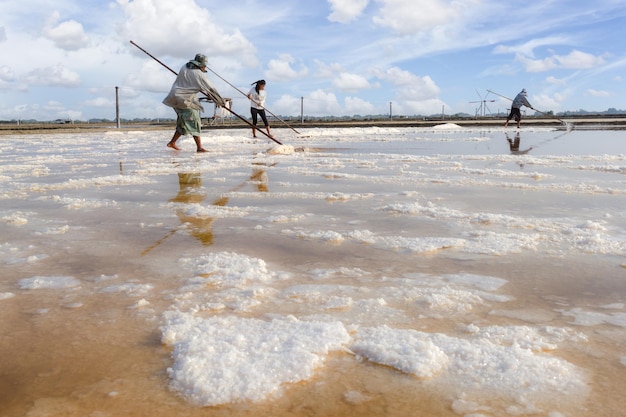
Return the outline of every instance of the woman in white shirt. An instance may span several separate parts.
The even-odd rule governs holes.
[[[251,104],[251,111],[252,121],[255,128],[252,129],[253,137],[256,137],[256,127],[259,115],[264,123],[264,124],[269,136],[273,138],[270,132],[270,128],[264,107],[266,96],[265,87],[266,83],[265,80],[259,80],[253,83],[254,87],[250,91],[247,96],[250,100]]]

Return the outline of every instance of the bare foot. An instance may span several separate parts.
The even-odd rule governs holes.
[[[196,152],[200,153],[209,152],[209,151],[203,148],[200,148],[196,150],[198,151]]]
[[[182,150],[178,147],[177,147],[175,143],[169,142],[167,143],[167,147],[174,148],[172,149],[178,150]]]

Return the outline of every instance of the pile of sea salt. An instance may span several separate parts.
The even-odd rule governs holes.
[[[550,409],[554,404],[572,404],[584,401],[588,394],[587,376],[581,369],[551,353],[567,341],[585,342],[584,336],[569,329],[548,327],[508,326],[469,326],[465,334],[459,337],[377,325],[353,325],[348,316],[311,315],[300,317],[274,314],[258,318],[245,318],[249,310],[235,304],[244,305],[246,297],[269,297],[269,301],[286,303],[288,298],[297,296],[316,304],[307,298],[309,294],[318,294],[322,304],[326,298],[319,292],[332,290],[322,285],[294,285],[281,291],[274,287],[290,279],[271,270],[263,260],[234,253],[222,252],[182,260],[182,264],[190,268],[196,276],[185,283],[172,309],[163,314],[162,341],[172,348],[173,363],[168,370],[171,388],[194,404],[209,406],[246,401],[259,401],[278,394],[287,385],[309,380],[325,363],[330,352],[337,351],[354,356],[357,361],[380,364],[414,376],[416,385],[426,383],[437,392],[445,393],[454,409],[466,414],[482,412],[516,415],[559,411]],[[501,288],[507,281],[494,277],[481,277],[465,274],[443,276],[429,281],[434,287],[460,285],[479,288],[474,295]],[[341,286],[331,301],[340,304],[334,307],[349,309],[363,300],[340,303],[351,298],[352,286]],[[220,297],[242,297],[241,301],[217,311],[202,306],[218,302]],[[198,295],[206,287],[212,288],[207,299]],[[363,271],[346,270],[341,273],[363,275]],[[420,296],[409,292],[406,296]]]

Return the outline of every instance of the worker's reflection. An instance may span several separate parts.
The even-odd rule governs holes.
[[[190,214],[189,207],[180,204],[176,209],[176,214],[183,225],[189,229],[192,236],[196,238],[205,246],[209,246],[213,244],[213,235],[212,226],[214,219],[213,217],[207,217],[197,214]],[[173,198],[169,200],[170,202],[186,204],[200,204],[205,200],[206,196],[202,186],[202,177],[200,173],[178,173],[179,190],[177,195]],[[225,205],[227,201],[217,205]]]
[[[534,148],[530,147],[528,149],[520,151],[520,143],[521,139],[520,136],[520,132],[516,132],[514,139],[511,139],[508,132],[505,133],[506,137],[506,138],[509,143],[510,149],[511,154],[516,155],[526,154],[531,150]]]
[[[256,186],[258,192],[268,192],[269,189],[268,184],[269,183],[267,174],[264,169],[254,169],[250,178],[250,182]]]
[[[202,185],[202,175],[199,173],[178,173],[179,190],[176,196],[169,200],[171,203],[179,203],[176,208],[176,214],[183,225],[189,230],[191,235],[202,243],[203,246],[209,246],[213,244],[214,237],[212,227],[215,218],[206,216],[201,213],[193,212],[188,205],[193,204],[202,204],[206,198],[206,193]],[[267,174],[264,168],[254,168],[250,177],[229,191],[229,193],[235,192],[240,190],[248,184],[252,185],[260,192],[265,192],[269,191]],[[173,229],[152,245],[142,252],[143,256],[160,245],[171,236],[175,233],[177,229]],[[215,199],[211,204],[215,206],[225,206],[229,201],[230,197],[226,196],[222,196]]]

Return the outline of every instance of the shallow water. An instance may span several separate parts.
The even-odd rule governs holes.
[[[277,129],[287,148],[249,139],[247,130],[206,131],[204,141],[211,154],[196,156],[191,139],[180,142],[184,150],[178,153],[164,147],[171,132],[122,132],[4,137],[0,155],[0,266],[0,407],[6,416],[223,415],[422,415],[426,416],[499,415],[593,416],[621,414],[626,386],[626,139],[621,131],[561,131],[546,129],[481,129],[354,128],[304,130],[302,139]]]

